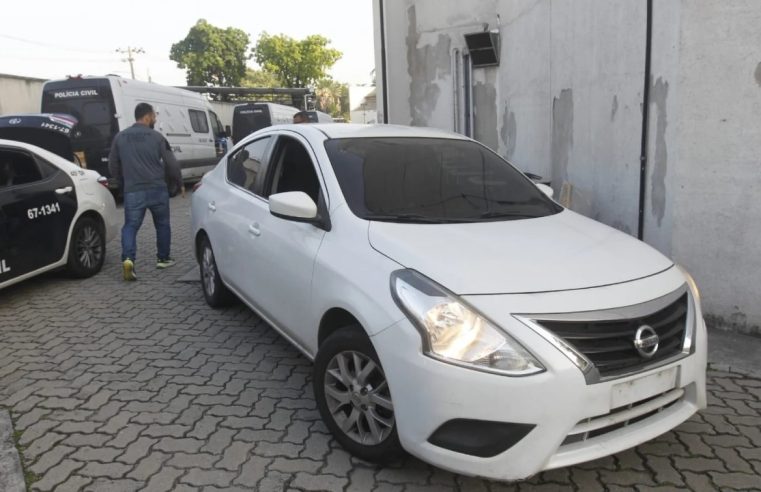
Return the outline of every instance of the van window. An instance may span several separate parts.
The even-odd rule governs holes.
[[[189,109],[189,114],[192,128],[194,132],[199,133],[209,133],[209,128],[208,121],[205,112],[196,110]]]
[[[222,126],[216,113],[212,111],[209,111],[210,115],[212,129],[215,137],[219,135],[223,130]]]

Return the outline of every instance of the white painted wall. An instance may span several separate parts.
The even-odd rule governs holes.
[[[388,122],[462,130],[463,108],[458,106],[464,90],[456,59],[465,50],[464,33],[497,28],[502,38],[500,67],[473,70],[475,136],[522,169],[551,178],[557,193],[564,182],[572,186],[570,208],[636,236],[638,226],[643,92],[645,83],[646,1],[625,0],[499,0],[385,0]],[[645,240],[693,271],[704,292],[704,304],[715,325],[761,333],[761,253],[761,210],[752,200],[761,195],[761,29],[761,2],[750,0],[658,0],[654,2],[645,211]],[[380,0],[375,0],[379,111],[383,111],[383,98],[378,16]]]
[[[29,78],[12,75],[0,74],[0,114],[27,113],[34,113],[40,111],[43,79]]]

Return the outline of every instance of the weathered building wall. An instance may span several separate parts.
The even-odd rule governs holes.
[[[557,194],[567,182],[570,186],[570,208],[636,236],[639,216],[640,164],[646,43],[647,2],[628,0],[593,1],[513,0],[467,1],[445,0],[385,0],[388,122],[419,125],[464,132],[464,82],[459,57],[466,51],[463,34],[497,28],[501,37],[500,67],[473,69],[472,82],[474,136],[521,168],[551,179]],[[753,201],[761,195],[761,29],[761,2],[750,0],[654,0],[645,194],[644,239],[692,271],[704,293],[704,306],[714,323],[761,334],[761,209]],[[382,113],[383,82],[379,80],[379,109]],[[380,49],[376,49],[376,65],[381,71]],[[376,47],[380,47],[379,26],[376,21]],[[375,0],[377,21],[380,1]]]
[[[0,74],[0,114],[25,113],[36,112],[40,111],[43,80],[39,79]]]
[[[761,28],[761,2],[750,0],[719,1],[715,0],[682,0],[679,39],[680,52],[678,77],[669,81],[666,109],[670,111],[669,100],[676,98],[676,112],[668,113],[663,123],[669,126],[677,124],[677,139],[664,138],[664,163],[674,175],[665,201],[673,207],[671,228],[672,256],[692,272],[702,289],[705,310],[712,315],[714,321],[742,331],[761,333],[761,208],[758,202],[761,197]],[[654,205],[647,220],[659,222],[658,200],[647,200]]]

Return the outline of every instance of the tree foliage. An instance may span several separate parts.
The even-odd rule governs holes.
[[[313,84],[317,81],[327,77],[327,72],[343,54],[339,51],[329,47],[330,41],[321,35],[310,35],[300,41],[282,34],[273,36],[263,31],[259,38],[253,52],[256,61],[262,69],[276,75],[283,86],[288,87],[306,87]]]
[[[281,86],[279,79],[275,74],[262,69],[258,70],[250,68],[247,68],[246,73],[241,82],[242,87],[268,88],[279,87]]]
[[[225,86],[232,87],[239,86],[246,73],[246,60],[251,57],[247,54],[250,41],[249,35],[242,30],[230,27],[223,29],[212,25],[201,18],[189,31],[188,35],[182,40],[172,45],[169,58],[177,63],[179,68],[187,70],[187,84],[193,86]]]
[[[347,84],[341,83],[329,78],[325,78],[317,82],[315,87],[316,107],[319,110],[329,114],[334,117],[342,117],[348,119],[350,110],[349,103],[349,89]]]

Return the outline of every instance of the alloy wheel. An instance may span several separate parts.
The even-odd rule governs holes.
[[[341,430],[354,441],[364,445],[377,445],[384,441],[391,433],[394,427],[394,411],[388,384],[382,369],[369,357],[358,351],[344,351],[335,355],[327,366],[324,383],[325,395],[330,413]]]
[[[100,234],[94,226],[88,225],[83,227],[76,243],[76,254],[80,265],[87,269],[91,269],[98,265],[103,254],[103,247]]]
[[[214,256],[211,248],[207,246],[204,248],[202,260],[202,278],[204,286],[208,295],[214,295],[216,278],[216,269],[214,261]]]

